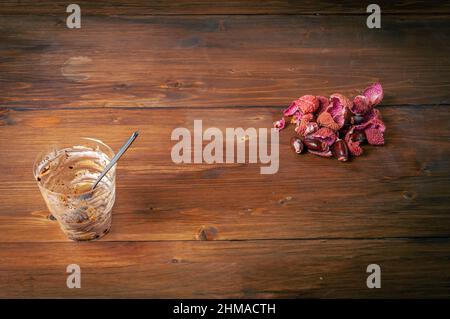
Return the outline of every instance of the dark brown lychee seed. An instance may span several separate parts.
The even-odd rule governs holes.
[[[302,153],[304,149],[304,145],[300,138],[296,137],[292,137],[290,141],[290,145],[292,150],[297,154],[301,154]]]

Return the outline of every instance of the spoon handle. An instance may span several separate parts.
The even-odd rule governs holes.
[[[131,136],[119,150],[111,160],[100,175],[99,176],[94,184],[93,183],[92,189],[96,189],[95,188],[101,180],[116,163],[129,147],[137,137],[138,135],[138,131],[135,131]]]

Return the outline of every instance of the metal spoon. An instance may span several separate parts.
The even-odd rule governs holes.
[[[131,136],[119,150],[111,160],[99,176],[96,181],[92,187],[92,191],[98,185],[101,180],[116,163],[129,147],[137,137],[138,135],[138,131],[135,131]]]

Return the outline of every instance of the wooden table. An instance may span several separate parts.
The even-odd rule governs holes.
[[[415,1],[395,5],[388,1],[377,1],[382,9],[382,29],[366,28],[366,8],[347,0],[336,6],[334,1],[267,1],[234,1],[230,2],[174,1],[151,3],[139,0],[96,4],[78,0],[82,13],[82,29],[66,28],[66,1],[0,1],[0,16],[0,297],[82,297],[225,298],[362,297],[450,297],[450,169],[450,45],[450,3]],[[194,119],[202,119],[204,127],[270,127],[292,100],[304,94],[329,95],[337,91],[352,96],[376,80],[385,87],[385,98],[380,108],[388,128],[385,147],[366,147],[366,155],[344,164],[310,155],[298,156],[289,151],[290,130],[280,134],[280,168],[276,175],[261,175],[257,164],[174,164],[170,158],[172,130],[177,127],[192,128]],[[80,136],[97,137],[117,149],[135,128],[142,134],[121,161],[117,173],[117,194],[111,233],[96,242],[69,242],[52,220],[32,176],[32,163],[39,152],[55,142],[68,142]],[[66,288],[66,265],[79,264],[83,275],[81,289]],[[381,266],[382,289],[368,289],[366,267],[373,263]]]

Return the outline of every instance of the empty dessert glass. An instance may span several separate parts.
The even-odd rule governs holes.
[[[34,165],[34,176],[44,199],[50,212],[57,220],[61,228],[68,238],[76,241],[97,239],[106,234],[111,226],[111,213],[115,198],[115,172],[116,166],[115,164],[93,190],[92,187],[98,177],[113,157],[114,153],[111,148],[99,140],[91,138],[83,138],[73,146],[63,147],[55,147],[39,156]]]

